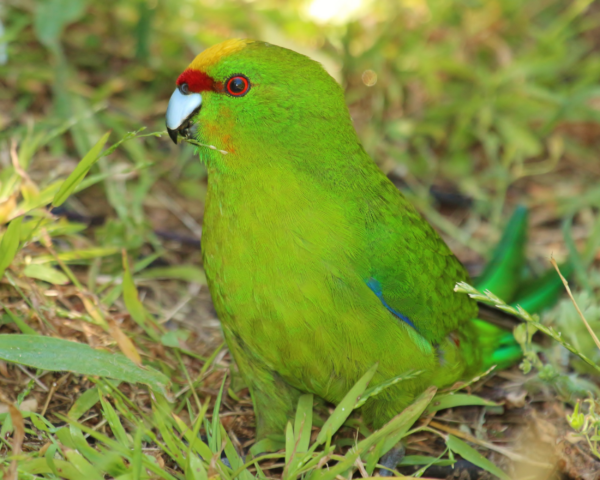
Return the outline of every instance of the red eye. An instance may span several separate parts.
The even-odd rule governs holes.
[[[245,95],[250,89],[250,84],[249,80],[245,77],[240,75],[236,75],[227,80],[226,85],[226,89],[227,93],[233,96],[238,97]]]

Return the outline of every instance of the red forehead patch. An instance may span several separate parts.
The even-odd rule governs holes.
[[[203,72],[197,70],[191,69],[186,69],[178,78],[176,84],[179,86],[184,83],[187,83],[190,92],[199,93],[203,91],[213,90],[215,82],[210,76]]]

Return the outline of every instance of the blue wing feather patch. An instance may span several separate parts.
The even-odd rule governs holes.
[[[383,295],[380,283],[374,278],[370,278],[367,282],[367,285],[379,299],[384,307],[388,310],[395,316],[416,330],[417,330],[415,326],[411,320],[406,316],[396,310],[389,305],[384,298]]]

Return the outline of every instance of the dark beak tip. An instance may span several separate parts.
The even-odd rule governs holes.
[[[178,129],[172,130],[168,128],[167,129],[168,134],[172,141],[176,144],[178,143]]]

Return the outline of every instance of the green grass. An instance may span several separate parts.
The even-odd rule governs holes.
[[[250,398],[225,349],[210,302],[198,251],[207,174],[189,145],[173,146],[164,131],[164,112],[176,77],[198,51],[229,37],[254,37],[296,49],[323,62],[344,87],[350,110],[364,147],[442,234],[456,253],[477,275],[515,204],[526,203],[532,211],[529,260],[532,274],[548,269],[550,254],[573,263],[574,296],[594,331],[600,329],[600,272],[596,258],[600,240],[600,87],[600,7],[591,1],[551,0],[379,1],[342,23],[320,24],[308,15],[305,2],[177,1],[7,0],[0,7],[0,306],[0,465],[7,478],[40,478],[180,478],[333,478],[373,474],[379,457],[402,437],[408,448],[402,467],[417,465],[411,476],[422,475],[427,464],[447,465],[462,457],[499,476],[518,475],[523,464],[550,471],[561,453],[511,447],[517,436],[499,416],[509,393],[527,393],[531,403],[520,407],[523,420],[545,414],[540,398],[555,405],[556,442],[568,440],[592,459],[598,457],[598,369],[600,354],[568,297],[537,320],[521,312],[526,322],[516,333],[526,354],[520,370],[487,376],[463,387],[478,393],[428,392],[381,430],[370,433],[353,412],[359,396],[374,394],[365,377],[337,410],[303,395],[284,437],[254,445]],[[448,206],[430,196],[430,188],[473,198],[472,208]],[[237,453],[252,450],[279,448],[278,452],[243,461]],[[573,468],[582,475],[594,469],[587,460]],[[532,340],[535,329],[548,333],[554,340]],[[506,392],[497,402],[489,399],[491,390]],[[484,293],[480,300],[498,301]]]

